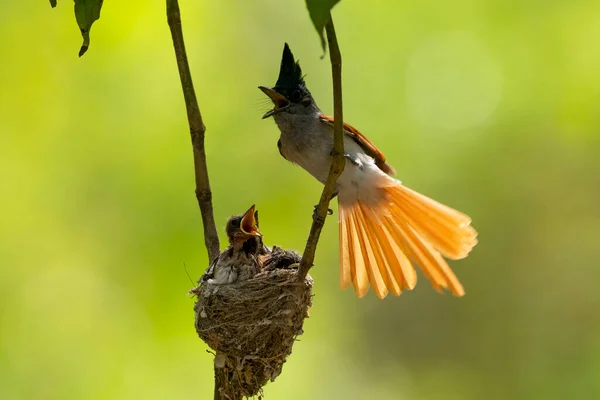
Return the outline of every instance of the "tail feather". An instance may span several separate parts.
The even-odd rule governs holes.
[[[393,292],[398,291],[397,284],[394,277],[390,272],[387,262],[384,256],[383,248],[385,244],[385,237],[380,237],[376,235],[376,231],[374,227],[373,218],[369,217],[367,209],[363,205],[359,203],[358,211],[360,212],[363,223],[363,231],[367,244],[369,256],[369,263],[370,277],[372,276],[371,282],[378,297],[383,299],[388,293],[388,289]]]
[[[354,256],[352,252],[352,246],[349,245],[349,237],[351,237],[348,232],[349,230],[349,225],[340,223],[339,225],[340,247],[340,285],[342,289],[347,289],[353,280],[351,276],[351,266],[355,264]],[[346,220],[346,209],[340,207],[338,212],[340,220]]]
[[[429,241],[434,248],[450,259],[460,259],[466,257],[477,243],[477,232],[470,226],[471,220],[467,215],[435,201],[400,184],[383,188],[390,202],[399,210],[404,213],[404,220]]]
[[[412,264],[407,255],[408,253],[406,249],[407,247],[401,235],[398,234],[394,228],[394,223],[391,218],[384,218],[383,223],[386,233],[390,239],[390,244],[394,249],[394,253],[399,263],[400,268],[394,270],[394,273],[402,275],[404,279],[404,288],[411,290],[416,286],[417,280],[416,272]]]
[[[400,295],[405,282],[400,263],[403,255],[401,251],[394,249],[392,246],[393,241],[377,221],[378,219],[371,209],[360,204],[361,210],[364,214],[367,224],[366,231],[371,235],[370,242],[376,244],[378,251],[377,264],[380,268],[387,287],[394,295]],[[410,261],[406,260],[413,271]]]
[[[367,292],[370,283],[379,299],[385,297],[389,291],[395,295],[400,295],[403,289],[412,289],[416,285],[417,277],[412,262],[418,265],[435,289],[441,292],[443,288],[448,289],[456,296],[464,296],[464,290],[458,279],[442,256],[452,259],[465,258],[477,242],[477,233],[470,225],[471,220],[468,216],[405,187],[396,181],[394,186],[381,187],[381,201],[373,206],[358,199],[351,203],[341,202],[339,214],[340,220],[340,237],[341,287],[346,288],[352,283],[358,296],[362,298]]]
[[[360,230],[358,225],[357,217],[353,208],[348,215],[346,220],[348,229],[348,234],[350,238],[349,243],[349,247],[354,259],[354,264],[352,264],[347,268],[350,270],[355,291],[358,297],[365,297],[369,287],[368,275],[366,269],[366,262],[363,249],[364,245],[360,239],[359,234]]]
[[[395,226],[401,233],[408,247],[408,255],[419,265],[425,276],[429,279],[436,290],[442,292],[441,288],[449,288],[454,295],[459,296],[464,296],[464,290],[458,279],[442,257],[439,252],[435,251],[424,239],[409,226],[401,221]]]
[[[365,263],[368,279],[376,294],[380,299],[386,296],[388,292],[383,280],[381,272],[374,253],[374,249],[376,244],[371,242],[367,233],[366,226],[367,224],[362,214],[360,207],[357,207],[355,215],[356,219],[355,220],[358,237],[361,246],[360,250],[362,252]],[[364,296],[368,290],[368,283],[361,294]]]

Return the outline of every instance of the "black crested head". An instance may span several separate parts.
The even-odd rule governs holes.
[[[299,62],[295,61],[294,57],[287,43],[285,43],[281,63],[279,76],[274,89],[285,89],[296,88],[301,85],[304,85],[304,81],[302,75],[302,71]]]
[[[306,88],[299,62],[295,61],[294,57],[287,43],[285,43],[281,63],[279,76],[276,84],[273,88],[274,90],[283,95],[288,99],[295,101],[296,99],[292,95],[296,90],[300,90],[300,92],[309,92]]]

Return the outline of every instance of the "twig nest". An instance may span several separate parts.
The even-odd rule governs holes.
[[[293,344],[297,336],[302,334],[303,321],[307,317],[312,298],[312,278],[308,275],[304,281],[298,281],[297,268],[290,268],[282,262],[291,252],[282,252],[280,258],[267,260],[262,271],[250,279],[226,285],[214,285],[204,281],[191,292],[198,296],[194,309],[196,314],[195,325],[198,335],[216,352],[215,361],[215,372],[225,374],[221,390],[236,395],[228,397],[234,398],[240,395],[248,397],[259,394],[263,385],[275,379],[281,372],[286,359],[291,353]]]

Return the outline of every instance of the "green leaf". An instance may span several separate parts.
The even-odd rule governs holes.
[[[314,25],[320,38],[323,50],[325,51],[325,38],[323,33],[325,25],[329,21],[330,17],[330,12],[334,5],[335,5],[341,0],[306,0],[307,7],[311,18]]]
[[[90,44],[90,31],[93,23],[100,18],[100,12],[103,4],[103,0],[74,0],[75,6],[74,5],[76,19],[82,34],[83,39],[83,43],[79,52],[79,58],[87,51]]]
[[[53,8],[57,6],[57,0],[50,0],[51,7]]]

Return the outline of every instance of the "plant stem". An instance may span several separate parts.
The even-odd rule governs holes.
[[[230,381],[232,374],[231,365],[226,365],[220,368],[215,365],[214,368],[215,379],[214,400],[242,400],[243,396],[239,387],[235,383]]]
[[[343,139],[343,115],[342,92],[342,81],[341,77],[342,65],[341,54],[339,48],[332,18],[330,13],[329,20],[325,26],[327,37],[332,68],[334,103],[334,148],[332,154],[332,163],[327,180],[320,198],[315,214],[308,239],[298,271],[298,280],[304,280],[314,261],[317,245],[328,211],[330,202],[334,194],[337,180],[342,173],[345,165]]]
[[[185,101],[193,149],[195,180],[196,187],[195,191],[198,204],[201,212],[204,232],[204,239],[208,254],[209,262],[216,258],[219,254],[220,250],[219,240],[214,218],[211,193],[204,145],[206,129],[202,119],[193,84],[183,36],[178,0],[166,0],[167,8],[167,20],[171,33]]]

